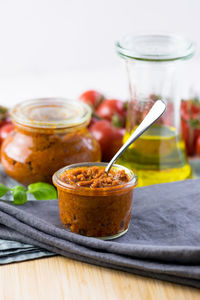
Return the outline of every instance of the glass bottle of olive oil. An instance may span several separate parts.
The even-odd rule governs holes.
[[[117,162],[135,171],[138,177],[138,185],[142,186],[179,180],[183,180],[191,177],[191,169],[187,161],[184,142],[182,141],[180,129],[180,94],[178,89],[180,81],[177,71],[181,60],[184,60],[192,56],[195,50],[194,44],[187,39],[172,35],[142,35],[138,36],[128,36],[122,39],[116,44],[118,53],[125,61],[128,74],[130,94],[130,98],[127,117],[126,132],[124,138],[124,143],[144,118],[156,100],[160,98],[165,100],[167,104],[167,109],[163,116],[126,150]]]
[[[179,134],[177,136],[174,128],[166,125],[154,125],[147,131],[126,150],[117,163],[121,164],[135,171],[138,177],[138,186],[143,186],[151,184],[161,183],[179,180],[183,180],[190,177],[191,173],[191,169],[187,161],[185,153],[185,146]],[[124,143],[131,136],[127,132],[124,137]]]

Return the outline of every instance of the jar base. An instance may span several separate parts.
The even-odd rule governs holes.
[[[127,227],[127,229],[116,234],[111,236],[99,237],[94,236],[94,237],[92,236],[90,237],[102,240],[112,240],[120,237],[127,233],[128,229]],[[80,235],[79,233],[75,233],[73,232],[68,228],[64,227],[66,230],[72,233]],[[83,234],[82,236],[84,236]]]
[[[95,237],[95,238],[103,240],[112,240],[120,237],[127,233],[128,229],[127,227],[127,229],[123,231],[118,233],[115,235],[104,237]]]

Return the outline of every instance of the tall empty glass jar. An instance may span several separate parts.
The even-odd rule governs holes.
[[[195,48],[194,44],[187,39],[173,35],[141,35],[137,36],[126,36],[116,43],[117,53],[124,59],[126,65],[128,76],[130,95],[130,99],[128,109],[128,113],[124,143],[149,111],[155,101],[159,98],[165,100],[167,104],[167,110],[160,120],[158,121],[134,143],[128,148],[118,162],[119,163],[128,167],[135,171],[139,179],[139,186],[181,180],[191,177],[191,169],[187,161],[185,153],[185,146],[182,140],[180,130],[180,83],[179,68],[183,61],[189,58],[194,54]]]

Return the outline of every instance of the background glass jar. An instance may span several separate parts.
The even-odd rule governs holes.
[[[185,147],[180,132],[180,89],[179,91],[180,79],[178,71],[181,62],[191,57],[194,53],[195,47],[192,42],[184,38],[173,35],[140,35],[138,36],[127,36],[121,39],[116,45],[118,54],[124,59],[126,66],[128,75],[130,95],[126,128],[126,133],[124,139],[125,142],[138,125],[143,119],[156,100],[160,98],[167,102],[167,110],[163,116],[147,131],[134,143],[126,150],[124,154],[117,162],[134,170],[138,176],[139,180],[138,186],[186,179],[191,176],[191,169],[187,161],[185,153]]]
[[[11,112],[11,117],[15,127],[14,131],[4,142],[2,146],[1,157],[1,161],[5,171],[9,176],[25,185],[39,181],[47,182],[51,183],[54,172],[64,166],[79,162],[94,161],[92,162],[100,161],[101,157],[100,148],[98,143],[90,134],[87,127],[91,117],[91,110],[89,106],[81,102],[55,98],[48,98],[46,99],[38,99],[27,101],[20,103],[13,108]]]

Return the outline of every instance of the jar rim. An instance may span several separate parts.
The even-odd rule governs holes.
[[[55,186],[80,194],[85,194],[89,196],[94,196],[94,189],[95,191],[95,195],[102,195],[106,193],[106,195],[110,194],[117,193],[124,190],[124,189],[133,188],[137,185],[138,180],[136,174],[131,170],[126,167],[117,164],[113,164],[112,168],[123,170],[125,170],[126,174],[130,177],[129,181],[121,185],[111,187],[95,188],[92,189],[88,187],[71,185],[63,181],[60,177],[66,170],[83,167],[88,167],[95,166],[106,167],[108,163],[102,162],[87,162],[83,163],[78,163],[69,165],[62,168],[55,172],[52,178],[53,178],[53,182]],[[90,195],[90,191],[92,192]]]
[[[183,59],[188,59],[194,55],[196,48],[196,44],[186,37],[174,34],[142,34],[140,35],[127,35],[123,37],[118,41],[116,43],[116,49],[118,54],[123,57],[133,59],[145,61],[157,62],[172,61]]]
[[[12,119],[14,123],[32,128],[55,129],[69,128],[82,126],[86,126],[89,122],[91,117],[92,111],[89,105],[77,100],[71,100],[64,98],[50,97],[52,98],[39,98],[28,100],[23,101],[15,105],[13,109],[11,109],[10,114]]]

